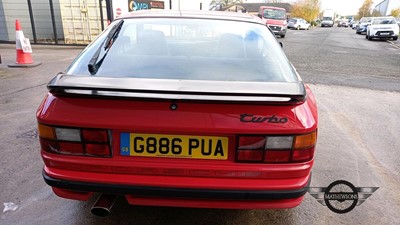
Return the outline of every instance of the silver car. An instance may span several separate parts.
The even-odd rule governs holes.
[[[290,29],[294,29],[301,30],[299,29],[309,30],[311,26],[308,22],[301,18],[293,18],[289,20],[287,27]]]

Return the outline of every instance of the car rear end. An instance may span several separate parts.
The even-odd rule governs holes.
[[[150,17],[141,13],[125,18],[118,35],[109,35],[118,21],[112,24],[99,39],[85,49],[65,72],[56,76],[48,85],[49,92],[38,109],[37,116],[42,156],[44,163],[43,177],[57,195],[66,198],[86,201],[95,193],[125,196],[129,204],[167,206],[221,208],[289,208],[299,205],[310,184],[317,134],[318,115],[315,100],[311,91],[301,80],[284,55],[279,45],[265,26],[255,20],[220,17],[216,19],[207,13],[195,19],[181,14],[178,20],[175,15]],[[152,33],[146,40],[159,36],[159,31],[164,33],[166,40],[148,43],[151,50],[143,50],[146,41],[140,35]],[[96,73],[88,71],[88,64],[98,60]],[[99,48],[105,56],[97,60],[92,57]],[[168,47],[165,55],[153,51],[162,49],[161,41]],[[102,43],[112,43],[107,50],[103,50]],[[113,41],[105,42],[106,37],[111,37]],[[212,48],[216,55],[209,55]],[[230,50],[223,45],[229,43]],[[223,26],[226,31],[219,33]]]

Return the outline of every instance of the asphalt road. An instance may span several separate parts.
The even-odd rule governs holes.
[[[25,69],[10,69],[6,65],[14,60],[15,50],[13,45],[0,44],[0,53],[4,62],[0,66],[0,189],[0,210],[3,203],[12,202],[19,207],[14,211],[0,212],[0,224],[39,224],[171,224],[175,225],[192,224],[337,224],[399,224],[400,217],[400,126],[400,41],[394,45],[384,41],[368,41],[350,28],[318,28],[308,31],[289,31],[286,39],[277,39],[284,43],[284,51],[305,81],[309,83],[318,101],[320,119],[318,143],[311,187],[325,187],[335,180],[346,180],[358,187],[380,187],[377,191],[362,204],[347,214],[336,214],[320,204],[311,195],[307,194],[302,204],[297,208],[281,210],[225,210],[129,206],[124,198],[119,198],[109,217],[99,218],[89,213],[94,200],[81,202],[57,198],[40,176],[43,164],[40,157],[36,128],[35,112],[46,91],[45,84],[58,72],[64,70],[82,48],[70,47],[34,46],[34,60],[44,62],[40,67]]]

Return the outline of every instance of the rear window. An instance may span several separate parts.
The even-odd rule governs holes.
[[[291,22],[296,23],[297,21],[297,19],[290,19],[289,22]]]
[[[95,76],[112,77],[152,78],[171,79],[198,80],[243,81],[282,82],[298,82],[297,77],[276,39],[266,27],[260,24],[219,20],[191,19],[170,19],[166,18],[158,19],[126,19],[117,37],[104,58],[104,48],[102,48],[99,59],[104,59]],[[89,76],[88,63],[102,43],[110,29],[107,29],[101,36],[84,50],[67,70],[67,74]],[[115,22],[109,26],[115,26]]]

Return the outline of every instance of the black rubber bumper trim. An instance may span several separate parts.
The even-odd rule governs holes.
[[[43,171],[43,178],[47,184],[53,187],[71,190],[73,191],[90,192],[104,193],[120,195],[131,195],[151,197],[177,198],[208,199],[239,200],[279,200],[297,198],[305,195],[308,190],[311,180],[311,175],[305,187],[293,190],[260,191],[248,190],[227,190],[205,189],[195,189],[173,188],[154,187],[148,186],[141,186],[119,185],[113,184],[93,183],[74,181],[70,181],[52,178],[50,177]]]

